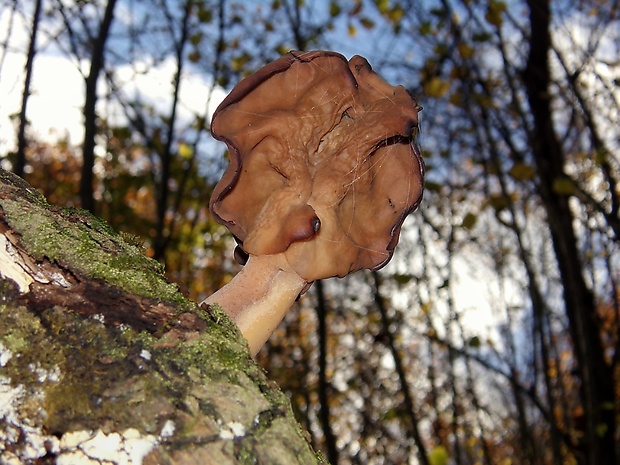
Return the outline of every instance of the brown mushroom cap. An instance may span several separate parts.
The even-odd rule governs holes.
[[[214,114],[211,127],[214,137],[228,144],[231,161],[210,200],[210,208],[217,219],[231,230],[245,253],[251,255],[284,253],[291,267],[308,282],[332,276],[342,276],[362,268],[379,269],[391,259],[405,217],[418,206],[422,196],[424,165],[414,141],[420,107],[402,86],[391,86],[379,77],[364,58],[356,56],[349,61],[338,53],[324,51],[306,52],[291,52],[240,82],[220,105]]]

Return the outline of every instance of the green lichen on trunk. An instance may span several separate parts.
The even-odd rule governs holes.
[[[20,179],[0,170],[0,224],[3,232],[10,231],[14,245],[31,256],[41,279],[32,283],[29,292],[21,292],[11,280],[0,278],[0,396],[8,407],[0,410],[0,457],[16,456],[24,463],[57,459],[69,452],[64,439],[71,431],[107,435],[134,430],[153,444],[143,463],[218,463],[313,464],[322,462],[307,443],[298,423],[294,420],[288,399],[252,360],[243,337],[224,312],[217,307],[203,308],[183,297],[176,287],[165,280],[161,266],[144,256],[140,248],[128,243],[100,220],[84,212],[53,207]],[[53,281],[58,273],[66,278]]]
[[[92,278],[98,278],[117,286],[128,292],[144,297],[150,297],[184,306],[191,306],[179,292],[177,286],[167,282],[163,275],[163,268],[160,263],[145,256],[141,247],[128,243],[102,220],[85,211],[51,206],[33,189],[22,180],[5,171],[0,171],[0,180],[2,186],[1,205],[6,221],[12,229],[20,234],[22,244],[31,256],[38,260],[46,258],[59,266],[69,265],[71,270]]]

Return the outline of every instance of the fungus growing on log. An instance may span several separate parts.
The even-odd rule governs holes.
[[[315,280],[347,274],[365,268],[376,270],[391,260],[405,217],[418,207],[422,197],[424,165],[415,143],[420,108],[403,86],[391,86],[379,77],[364,58],[355,55],[350,61],[336,52],[315,51],[311,52],[291,52],[238,83],[214,113],[211,126],[213,137],[228,144],[230,164],[212,193],[210,208],[215,218],[232,232],[238,244],[235,256],[245,267],[228,284],[204,301],[208,305],[217,303],[231,316],[246,338],[253,354],[259,350],[299,295]]]

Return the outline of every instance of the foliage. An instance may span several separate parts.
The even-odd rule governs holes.
[[[614,463],[619,454],[620,277],[620,158],[618,142],[618,1],[551,2],[480,0],[313,2],[290,0],[266,2],[189,0],[119,1],[105,54],[105,81],[100,94],[94,190],[98,213],[117,229],[139,237],[151,254],[165,263],[168,276],[199,301],[233,276],[232,240],[207,212],[209,193],[226,163],[222,148],[208,141],[210,105],[216,94],[289,49],[323,48],[364,55],[388,81],[405,85],[423,105],[420,142],[429,168],[424,205],[405,225],[395,259],[385,270],[312,286],[258,358],[273,378],[288,391],[298,416],[317,447],[326,450],[332,463]],[[80,152],[68,143],[50,143],[30,137],[25,177],[54,203],[78,206]],[[104,15],[102,2],[49,2],[40,27],[39,53],[61,49],[78,64],[87,44],[91,21]],[[140,77],[164,69],[170,70],[157,103],[139,92]],[[195,75],[206,77],[208,89],[198,107],[182,91]],[[31,0],[3,3],[3,18],[30,19]],[[59,29],[61,3],[74,14],[66,19],[75,24],[73,39]],[[7,32],[1,53],[21,47]],[[536,16],[548,6],[550,15]]]

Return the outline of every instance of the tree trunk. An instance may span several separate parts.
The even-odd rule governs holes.
[[[403,397],[403,406],[409,420],[407,427],[407,434],[413,439],[418,451],[418,460],[421,465],[431,465],[425,444],[422,438],[419,425],[418,412],[412,395],[410,386],[406,376],[406,370],[404,366],[403,361],[396,345],[396,338],[390,329],[390,320],[385,302],[381,292],[381,279],[379,275],[375,270],[370,273],[372,280],[371,284],[375,304],[380,313],[382,325],[387,342],[388,347],[393,358]]]
[[[581,462],[592,464],[616,464],[615,449],[614,372],[605,361],[603,348],[601,343],[594,296],[584,280],[568,196],[553,189],[556,182],[565,178],[562,147],[554,130],[550,98],[550,74],[549,53],[551,49],[550,20],[551,16],[549,0],[528,0],[531,27],[530,48],[524,75],[525,87],[535,125],[531,145],[539,179],[538,189],[547,215],[550,232],[562,282],[565,305],[581,384],[581,396],[585,422]]]
[[[0,455],[3,463],[25,463],[228,464],[247,463],[270,464],[315,464],[324,462],[312,451],[293,415],[287,398],[250,358],[246,342],[224,312],[217,307],[203,308],[183,297],[176,286],[165,281],[162,266],[87,212],[50,207],[35,189],[13,174],[0,170]]]
[[[84,124],[83,161],[80,185],[80,196],[82,208],[94,213],[95,211],[93,176],[95,157],[94,152],[96,143],[97,121],[96,109],[97,99],[97,85],[99,77],[104,65],[105,46],[113,19],[116,0],[108,0],[98,33],[92,47],[92,51],[89,75],[86,79],[85,87]]]
[[[166,214],[168,210],[169,186],[171,175],[171,165],[173,156],[172,151],[172,144],[174,137],[175,124],[176,122],[184,60],[184,51],[188,41],[189,33],[189,20],[192,13],[193,1],[186,1],[184,8],[184,14],[181,26],[181,36],[175,48],[176,52],[176,69],[173,82],[174,83],[173,96],[170,113],[167,119],[164,144],[160,154],[161,166],[161,177],[157,189],[157,214],[156,235],[154,243],[154,258],[158,260],[163,260],[165,256],[165,251],[170,238],[172,234],[171,230],[166,233]]]
[[[22,101],[19,118],[19,123],[17,139],[18,146],[17,151],[16,160],[13,172],[19,176],[23,176],[26,163],[26,151],[27,147],[26,130],[28,124],[27,117],[27,106],[30,95],[30,91],[34,59],[36,52],[36,44],[39,22],[41,14],[42,0],[36,0],[32,23],[30,41],[25,68],[25,75],[24,86],[22,96]]]
[[[316,309],[318,324],[318,348],[319,352],[318,359],[319,371],[318,375],[319,379],[318,393],[320,406],[319,411],[319,417],[325,438],[325,446],[330,464],[337,465],[339,455],[336,443],[336,438],[331,427],[331,419],[329,398],[331,387],[327,375],[327,339],[328,335],[327,324],[327,305],[322,281],[318,279],[315,283],[315,289],[317,300],[317,305]]]

